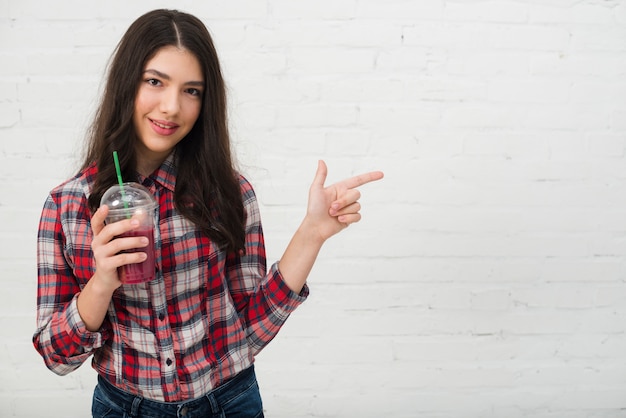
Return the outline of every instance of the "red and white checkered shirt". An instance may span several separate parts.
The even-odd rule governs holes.
[[[156,278],[147,284],[123,285],[115,291],[104,323],[98,332],[89,332],[79,316],[76,303],[78,294],[95,272],[95,264],[91,248],[92,232],[87,201],[97,170],[93,165],[52,191],[45,202],[39,226],[38,247],[37,329],[33,337],[34,344],[47,366],[57,374],[64,375],[76,369],[93,353],[92,367],[108,381],[123,390],[152,400],[172,402],[198,398],[251,365],[256,354],[273,339],[290,314],[309,295],[307,286],[299,295],[288,289],[275,263],[267,273],[263,234],[257,201],[251,185],[241,176],[240,183],[246,217],[245,255],[224,252],[177,211],[174,205],[175,160],[171,155],[156,172],[141,182],[154,194],[159,204],[158,227],[155,231]]]

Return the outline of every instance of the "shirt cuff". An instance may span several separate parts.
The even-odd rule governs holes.
[[[87,330],[86,326],[80,316],[77,305],[78,292],[74,297],[67,309],[63,318],[64,322],[63,326],[74,344],[79,346],[86,352],[102,347],[102,346],[108,337],[109,331],[104,328],[94,332]]]
[[[268,295],[274,303],[275,306],[280,306],[289,313],[296,309],[301,304],[306,300],[309,294],[309,286],[305,283],[299,294],[290,289],[286,283],[282,274],[278,268],[278,262],[276,262],[271,266],[267,288],[268,290]]]

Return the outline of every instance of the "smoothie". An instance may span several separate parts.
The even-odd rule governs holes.
[[[147,255],[147,259],[140,263],[127,264],[118,268],[118,273],[120,281],[125,284],[134,284],[146,282],[152,280],[155,275],[154,244],[154,238],[153,229],[151,228],[140,228],[121,235],[123,237],[131,237],[144,236],[149,239],[149,243],[146,247],[127,250],[124,252],[145,252]]]
[[[118,277],[123,284],[137,284],[146,282],[154,279],[156,271],[154,249],[155,251],[154,233],[157,203],[154,197],[147,188],[137,183],[131,182],[111,186],[102,196],[100,206],[106,205],[110,210],[104,223],[108,224],[132,218],[139,222],[138,228],[121,235],[123,237],[138,237],[142,236],[148,238],[149,244],[146,246],[129,250],[125,252],[143,252],[147,253],[147,259],[140,263],[127,264],[118,268]]]

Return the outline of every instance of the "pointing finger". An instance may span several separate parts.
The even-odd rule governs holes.
[[[355,188],[371,182],[380,180],[384,177],[384,173],[380,171],[374,171],[362,174],[344,180],[340,182],[341,185],[349,189]]]

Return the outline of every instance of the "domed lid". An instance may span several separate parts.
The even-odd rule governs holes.
[[[100,205],[107,205],[111,211],[115,211],[141,207],[150,210],[157,206],[156,200],[152,195],[147,188],[138,183],[132,182],[124,183],[122,188],[119,184],[111,186],[103,195],[101,199]]]

